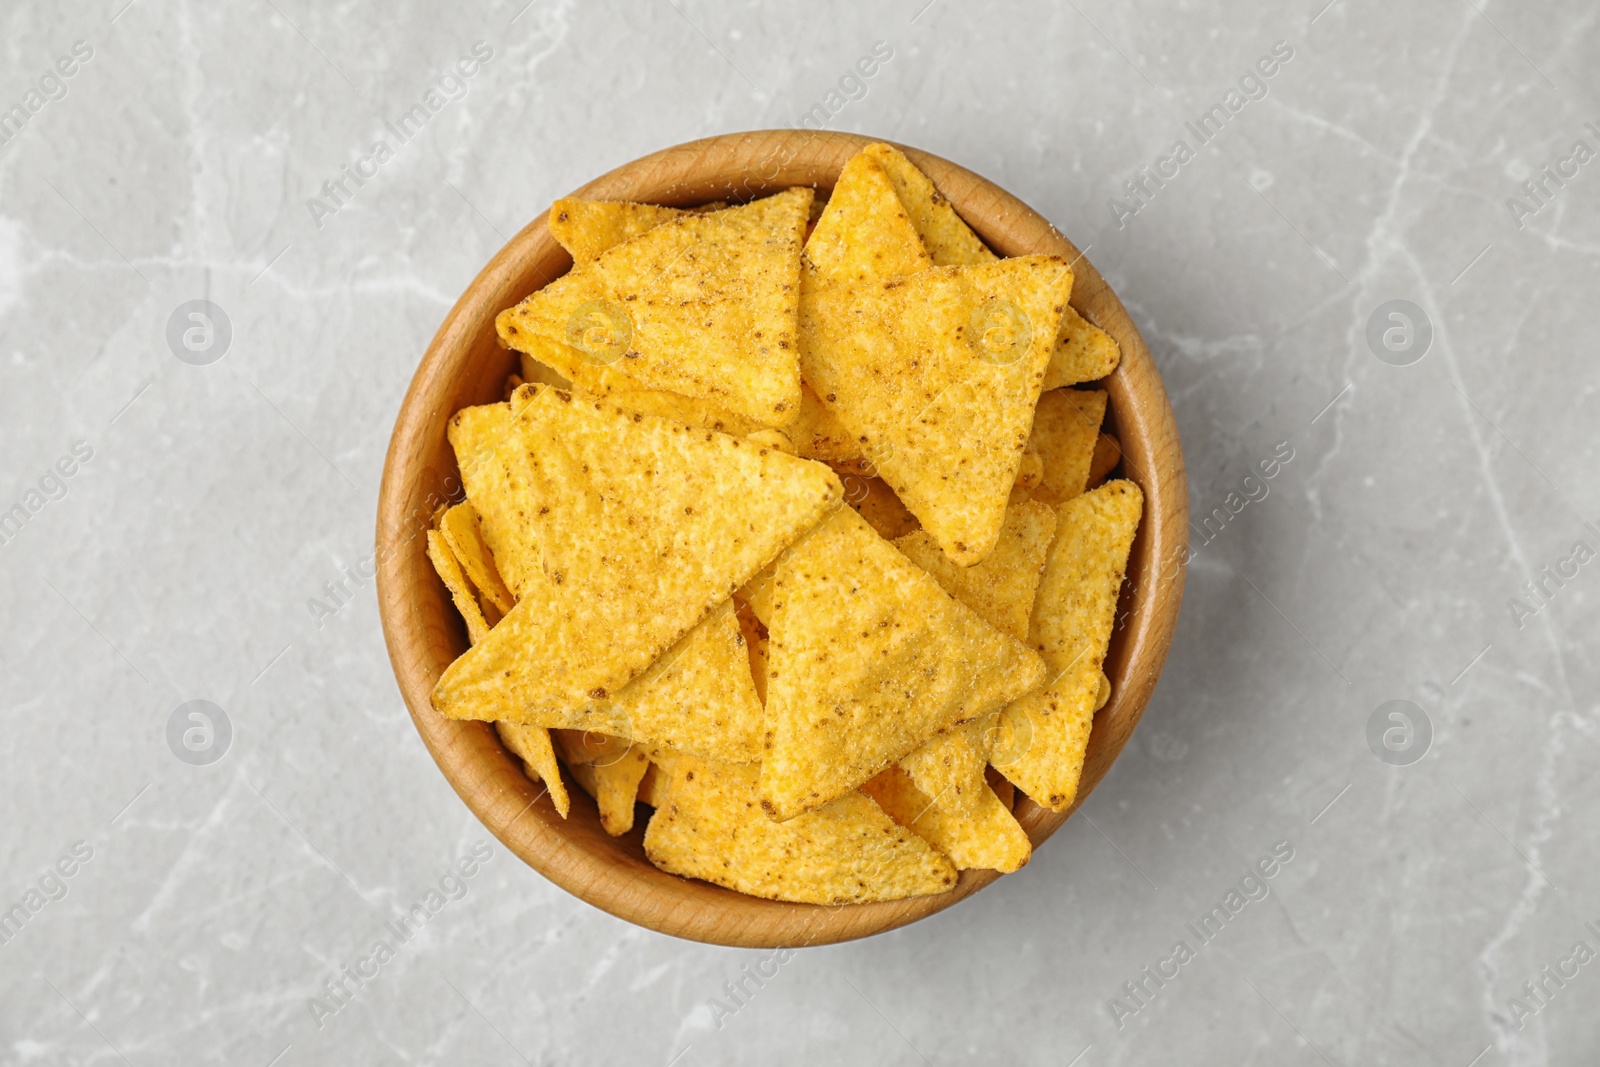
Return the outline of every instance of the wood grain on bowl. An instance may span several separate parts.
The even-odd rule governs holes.
[[[568,270],[572,261],[550,235],[543,210],[486,265],[445,319],[415,374],[397,417],[381,485],[377,530],[379,607],[393,668],[417,730],[450,783],[475,814],[511,851],[569,892],[625,920],[675,936],[734,946],[767,947],[833,943],[892,929],[947,908],[994,881],[995,872],[966,870],[953,893],[891,902],[831,907],[767,901],[660,872],[643,856],[641,828],[615,840],[603,832],[594,803],[575,789],[570,817],[563,821],[486,723],[447,720],[432,710],[429,695],[443,670],[467,647],[463,627],[427,558],[425,533],[436,505],[461,493],[455,459],[446,438],[446,420],[462,406],[497,401],[517,358],[496,343],[494,316]],[[1083,803],[1121,752],[1152,693],[1173,637],[1183,585],[1188,525],[1184,467],[1173,415],[1152,359],[1119,300],[1073,244],[1019,200],[991,182],[935,156],[903,148],[993,250],[1003,255],[1055,254],[1074,264],[1072,306],[1119,341],[1123,360],[1104,385],[1109,394],[1108,430],[1121,441],[1123,470],[1145,493],[1145,509],[1119,605],[1119,621],[1104,668],[1113,685],[1111,701],[1096,715],[1076,804]],[[690,206],[714,200],[743,201],[798,184],[828,191],[845,162],[873,139],[841,133],[788,130],[725,135],[666,149],[618,168],[573,192],[578,197]],[[1037,847],[1072,815],[1043,809],[1018,795],[1015,813]]]

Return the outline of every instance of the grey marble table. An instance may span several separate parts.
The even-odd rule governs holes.
[[[1600,11],[1578,0],[1039,3],[980,7],[948,0],[761,8],[682,0],[628,3],[9,2],[0,13],[0,670],[0,1061],[7,1064],[726,1063],[1438,1065],[1592,1064],[1600,1054],[1599,546]],[[1026,868],[961,906],[893,934],[784,958],[680,942],[620,923],[559,891],[496,844],[451,792],[409,725],[382,644],[370,574],[377,483],[393,417],[423,347],[463,286],[511,233],[569,188],[645,152],[712,133],[805,123],[893,138],[954,159],[1012,189],[1070,234],[1122,295],[1164,374],[1185,442],[1196,545],[1177,642],[1145,720],[1107,782]],[[435,891],[443,906],[382,962],[364,962],[392,920]],[[477,854],[472,878],[446,878],[458,858]]]

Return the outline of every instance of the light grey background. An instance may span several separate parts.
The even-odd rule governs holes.
[[[1600,151],[1600,9],[1579,0],[1337,0],[973,6],[945,0],[772,9],[704,3],[355,2],[8,3],[0,17],[0,108],[10,109],[81,39],[94,54],[0,151],[0,510],[45,501],[1,550],[0,909],[19,903],[78,842],[93,855],[0,951],[0,1061],[9,1064],[655,1063],[1394,1064],[1593,1064],[1600,1046],[1600,959],[1585,964],[1537,1010],[1521,987],[1586,944],[1600,952],[1598,563],[1588,562],[1530,618],[1507,607],[1539,571],[1600,542],[1596,295],[1600,264],[1600,161],[1588,163],[1520,226],[1505,202],[1580,140]],[[566,190],[642,153],[711,133],[795,124],[881,39],[894,55],[827,123],[930,149],[997,180],[1061,226],[1117,288],[1163,371],[1183,436],[1197,525],[1282,443],[1294,457],[1195,557],[1172,657],[1142,725],[1106,783],[1027,868],[956,908],[893,935],[799,954],[729,1019],[712,1001],[767,954],[695,946],[626,926],[559,891],[500,848],[421,934],[320,1028],[307,1004],[485,833],[432,766],[397,696],[367,579],[378,477],[394,414],[421,352],[458,293],[507,237]],[[1107,202],[1178,139],[1281,39],[1294,57],[1122,228]],[[336,213],[315,221],[307,202],[376,141],[480,40],[493,58]],[[1410,767],[1383,763],[1367,745],[1368,717],[1388,700],[1412,700],[1432,723],[1432,748]],[[1390,299],[1422,307],[1435,336],[1420,362],[1391,367],[1368,350],[1368,316]],[[232,748],[209,766],[182,761],[168,748],[168,717],[188,700],[212,700],[230,718]],[[233,340],[217,362],[191,366],[168,349],[168,316],[195,298],[225,310]],[[1280,841],[1294,857],[1209,945],[1186,929]],[[1196,956],[1118,1028],[1112,1000],[1182,939]],[[78,441],[93,453],[54,496],[27,496]]]

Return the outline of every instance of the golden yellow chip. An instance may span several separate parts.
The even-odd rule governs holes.
[[[503,614],[511,610],[516,601],[500,576],[491,552],[482,535],[477,513],[469,502],[450,507],[442,516],[440,530],[454,555],[474,587],[481,593]]]
[[[980,718],[949,729],[928,740],[900,760],[898,765],[927,796],[943,810],[965,820],[978,817],[985,779],[984,775],[996,711]]]
[[[1088,476],[1087,488],[1094,488],[1103,483],[1121,461],[1122,456],[1120,443],[1116,437],[1102,433],[1096,442]]]
[[[927,177],[897,149],[885,144],[874,144],[863,150],[863,154],[877,162],[886,173],[935,264],[939,266],[978,264],[991,261],[997,258],[981,241]]]
[[[648,668],[659,655],[831,509],[840,499],[839,479],[825,466],[724,436],[546,387],[516,413],[530,494],[525,520],[532,525],[538,563],[516,606],[488,636],[447,669],[432,694],[435,709],[452,718],[504,718],[510,709],[569,707],[607,698]]]
[[[1023,453],[1014,487],[1025,489],[1032,489],[1037,487],[1042,481],[1044,469],[1042,458],[1037,452],[1030,449]]]
[[[862,452],[849,431],[841,424],[808,386],[803,383],[799,418],[781,431],[794,443],[796,455],[831,463],[858,461]]]
[[[660,869],[768,899],[830,905],[895,899],[946,892],[957,884],[954,866],[913,832],[898,825],[869,798],[853,790],[829,804],[780,824],[769,820],[758,805],[758,770],[755,764],[719,764],[676,755],[658,762],[652,794],[658,803],[644,835],[645,854]]]
[[[634,806],[643,777],[649,768],[647,748],[629,741],[589,731],[552,730],[552,736],[574,778],[596,801],[603,829],[611,836],[619,836],[631,830],[634,820]]]
[[[1120,587],[1142,511],[1143,495],[1135,483],[1118,479],[1063,503],[1058,509],[1058,529],[1036,597],[1030,628],[1030,644],[1042,651],[1051,679],[1043,690],[1023,696],[1000,714],[1000,731],[991,754],[992,763],[1034,801],[1057,812],[1066,810],[1075,798],[1100,686],[1101,668],[1112,631]]]
[[[1039,453],[1043,461],[1043,482],[1032,491],[1035,499],[1056,504],[1081,494],[1086,487],[1108,397],[1104,391],[1062,389],[1045,392],[1041,395],[1035,415],[1029,446]]]
[[[598,762],[588,765],[593,768],[597,790],[596,799],[602,826],[610,836],[620,836],[632,830],[639,787],[649,765],[644,749],[636,748],[613,763]]]
[[[773,590],[772,580],[776,571],[777,562],[774,560],[754,576],[736,592],[736,596],[744,603],[763,626],[770,626],[771,618],[771,598]]]
[[[521,446],[510,402],[462,408],[448,422],[448,436],[456,455],[465,492],[479,518],[480,531],[496,563],[496,567],[513,598],[520,597],[538,577],[539,557],[526,516],[531,507],[525,450]],[[524,404],[533,391],[526,385],[513,398]]]
[[[909,775],[898,767],[890,767],[861,787],[896,823],[913,831],[950,859],[957,869],[991,869],[1010,874],[1027,863],[1031,855],[1031,841],[1006,806],[986,783],[981,783],[976,815],[967,818],[951,814],[918,789]]]
[[[863,451],[895,493],[953,560],[969,565],[983,559],[994,545],[1028,437],[1052,338],[1071,283],[1071,270],[1058,258],[1031,255],[973,267],[931,269],[875,285],[836,287],[815,292],[801,308],[801,353],[805,376],[841,423],[855,433]]]
[[[864,151],[851,158],[842,169],[829,202],[805,244],[805,283],[809,288],[873,282],[926,269],[934,265],[886,172],[868,151]]]
[[[661,745],[713,759],[744,761],[759,758],[763,717],[762,699],[751,671],[748,645],[730,600],[723,602],[639,676],[605,699],[591,698],[575,704],[552,706],[533,705],[499,708],[474,706],[463,710],[496,715],[502,719],[569,731],[593,738],[602,734],[647,745]],[[590,762],[593,757],[569,753],[569,759]]]
[[[653,807],[659,807],[664,790],[660,787],[661,773],[659,768],[653,760],[648,766],[639,784],[638,791],[638,801]]]
[[[986,560],[967,568],[949,561],[927,531],[918,531],[893,540],[896,548],[934,578],[944,590],[971,609],[993,627],[1021,641],[1027,641],[1035,593],[1057,525],[1056,513],[1047,505],[1036,501],[1008,506],[995,548]]]
[[[882,479],[862,474],[845,471],[840,474],[845,499],[873,528],[883,539],[890,540],[912,533],[920,528],[920,524]]]
[[[1076,310],[1069,306],[1063,314],[1056,344],[1046,373],[1043,389],[1048,390],[1100,379],[1110,374],[1120,362],[1120,347],[1110,335],[1081,316]]]
[[[765,750],[761,771],[761,804],[773,819],[785,820],[849,792],[940,730],[982,715],[1037,686],[1043,678],[1043,663],[1031,649],[988,625],[875,533],[852,509],[841,508],[779,559],[771,596]]]
[[[998,630],[1022,641],[1028,638],[1030,614],[1046,557],[1056,530],[1056,514],[1049,506],[1034,501],[1010,504],[995,551],[985,561],[969,568],[952,563],[923,531],[895,540],[895,547],[934,578],[940,586]],[[899,761],[918,787],[947,812],[965,819],[977,818],[993,724],[987,717],[934,737]]]
[[[475,645],[488,635],[491,628],[481,612],[473,591],[457,560],[442,534],[437,530],[426,531],[428,557],[449,591],[456,607],[466,625],[470,643]]]
[[[936,266],[967,265],[990,262],[996,258],[928,179],[898,150],[879,143],[863,150],[883,167]],[[1114,370],[1121,356],[1116,341],[1069,306],[1062,315],[1042,388],[1047,390],[1102,378]]]
[[[812,190],[801,186],[740,207],[703,215],[682,214],[606,251],[497,316],[500,340],[519,351],[531,351],[529,337],[552,340],[535,354],[578,386],[593,390],[600,369],[609,369],[645,388],[671,391],[707,400],[773,427],[793,421],[800,404],[796,324],[800,276],[800,246]]]
[[[574,198],[565,198],[553,204],[548,219],[550,232],[578,265],[591,261],[609,249],[685,213],[679,209],[639,203],[586,201]]]
[[[566,818],[570,808],[570,800],[557,763],[549,731],[542,728],[525,726],[504,722],[495,722],[495,728],[500,738],[507,748],[523,761],[528,776],[543,782],[549,792],[553,805],[562,818]]]

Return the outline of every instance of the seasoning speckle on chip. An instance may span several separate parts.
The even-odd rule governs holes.
[[[1108,394],[1058,388],[1107,375],[1118,362],[1117,343],[1070,308],[1072,268],[1053,256],[997,257],[899,149],[874,143],[847,162],[825,204],[798,187],[744,205],[691,208],[567,199],[554,204],[547,225],[575,262],[570,272],[498,315],[498,339],[523,355],[501,402],[461,408],[447,424],[467,500],[438,510],[424,548],[465,622],[470,645],[436,682],[432,705],[443,716],[489,722],[564,819],[572,805],[561,769],[591,798],[605,834],[631,837],[660,870],[766,899],[837,906],[950,892],[963,869],[1018,870],[1032,854],[1018,787],[1036,804],[1059,811],[1073,804],[1094,714],[1112,695],[1102,668],[1143,498],[1132,481],[1102,481],[1121,459],[1114,439],[1101,433]]]

